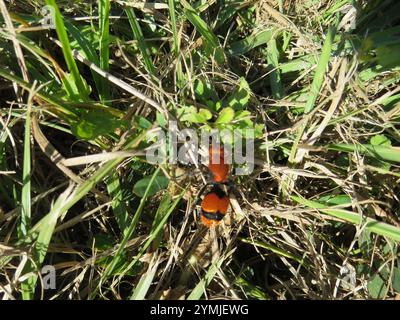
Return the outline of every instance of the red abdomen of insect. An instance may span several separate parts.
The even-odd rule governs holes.
[[[202,201],[200,217],[204,225],[208,227],[212,227],[218,224],[224,217],[228,210],[230,202],[229,198],[225,192],[221,189],[219,185],[214,185],[212,189],[206,194]]]
[[[212,175],[212,178],[213,182],[218,183],[223,183],[227,182],[230,170],[230,168],[229,164],[226,164],[224,160],[224,150],[221,146],[220,148],[210,147],[209,152],[209,161],[208,168]]]

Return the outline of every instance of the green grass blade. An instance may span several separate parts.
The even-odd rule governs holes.
[[[321,54],[314,76],[313,81],[311,85],[311,91],[305,107],[304,113],[308,113],[315,107],[315,103],[318,97],[320,91],[323,84],[325,75],[331,55],[334,36],[335,36],[335,28],[329,28],[326,37],[322,50]]]
[[[98,4],[99,8],[99,30],[100,34],[99,49],[99,56],[100,68],[106,71],[109,71],[109,49],[110,41],[109,26],[110,4],[110,0],[99,0]],[[107,105],[110,103],[110,90],[109,83],[107,79],[101,78],[100,83],[100,98],[103,103]]]
[[[150,262],[150,266],[148,270],[143,274],[138,283],[133,293],[130,298],[130,300],[142,300],[146,297],[147,293],[150,288],[152,282],[157,271],[159,263],[159,259],[152,265]]]
[[[309,55],[305,55],[305,56],[300,57],[284,63],[281,63],[279,67],[282,74],[293,72],[297,72],[299,71],[311,69],[316,63],[315,59],[313,56]]]
[[[378,160],[383,160],[387,161],[400,162],[400,148],[396,147],[382,146],[378,145],[362,144],[357,145],[355,144],[346,144],[340,143],[342,144],[332,144],[327,146],[328,149],[332,150],[348,152],[353,152],[357,151],[364,155],[372,157]]]
[[[150,74],[155,75],[155,67],[151,59],[149,51],[146,44],[142,30],[140,26],[137,18],[133,9],[134,8],[129,8],[125,9],[125,11],[126,15],[127,14],[130,25],[134,34],[135,39],[138,41],[138,45],[143,57],[145,65],[147,70]]]
[[[221,7],[221,11],[219,13],[215,22],[214,28],[214,31],[218,29],[223,25],[230,19],[244,6],[243,1],[239,0],[235,0],[233,1],[229,1],[228,3],[224,3],[224,6]]]
[[[21,211],[20,238],[25,237],[28,233],[30,229],[31,221],[31,145],[30,141],[31,137],[31,101],[32,97],[31,95],[34,89],[33,87],[29,97],[28,107],[25,124],[24,141],[23,171],[21,202],[22,206]],[[25,300],[29,300],[33,299],[34,291],[34,285],[29,277],[28,279],[22,283],[22,298]],[[27,266],[29,271],[29,267],[30,261],[29,261]]]
[[[166,214],[168,214],[170,206],[171,206],[172,198],[170,194],[169,193],[165,193],[156,212],[152,227],[152,230],[156,229],[157,227],[163,219]],[[162,234],[160,232],[155,238],[155,239],[153,243],[152,248],[154,251],[158,249],[160,243],[162,238]]]
[[[170,207],[168,211],[159,222],[158,224],[154,224],[145,243],[142,245],[137,255],[125,268],[121,273],[114,281],[114,284],[121,280],[124,274],[133,268],[149,247],[153,241],[157,238],[165,224],[166,224],[170,216],[175,209],[178,204],[187,190],[185,188]],[[125,238],[124,238],[120,245],[118,250],[115,256],[116,257],[121,253],[126,243]],[[100,283],[101,286],[102,281],[106,280],[103,273]],[[112,271],[110,264],[109,264],[106,271]],[[119,261],[115,258],[110,262],[115,264],[114,259],[117,263]],[[98,288],[93,292],[93,295]],[[156,175],[152,176],[156,178]],[[146,198],[142,198],[143,201]],[[109,275],[107,273],[107,278]]]
[[[268,30],[263,30],[255,33],[247,37],[246,38],[230,44],[228,48],[228,50],[229,54],[234,55],[239,55],[244,54],[257,47],[267,43],[272,39],[273,35],[273,30],[271,29],[266,29]]]
[[[119,227],[121,231],[124,236],[128,233],[128,213],[125,204],[122,190],[118,174],[114,172],[107,181],[107,189],[112,198],[112,206],[115,218]]]
[[[76,42],[75,48],[87,59],[93,63],[97,66],[101,66],[100,65],[99,57],[96,51],[96,48],[92,42],[86,38],[84,33],[72,23],[69,21],[64,21],[65,25],[68,31]],[[104,82],[102,77],[92,70],[91,69],[91,73],[97,89],[99,93],[100,97],[104,96],[103,82]],[[107,95],[110,89],[106,89],[105,97]],[[108,99],[108,98],[103,101],[104,104]]]
[[[278,51],[275,38],[273,38],[268,42],[267,53],[267,60],[269,65],[271,69],[269,76],[269,80],[272,92],[273,99],[281,99],[283,96],[283,87],[282,87],[280,71],[279,66],[279,51]]]
[[[40,221],[36,226],[40,226],[35,229],[35,233],[30,235],[30,241],[35,240],[32,257],[34,264],[29,260],[24,270],[27,273],[34,271],[38,272],[46,256],[49,244],[53,234],[58,219],[63,213],[62,207],[65,203],[69,202],[69,200],[73,195],[73,187],[70,186],[60,195],[56,202],[52,207],[49,213],[43,218]],[[33,299],[38,276],[34,274],[25,281],[22,286],[22,294],[24,299]]]
[[[22,181],[23,185],[22,187],[21,202],[22,206],[21,215],[21,227],[20,225],[21,237],[26,236],[30,228],[31,214],[31,151],[31,146],[30,142],[31,136],[31,111],[30,107],[28,107],[25,124],[24,143],[23,171],[23,177]]]
[[[202,36],[205,41],[205,50],[208,56],[214,56],[217,63],[222,64],[225,62],[225,55],[217,37],[203,19],[199,15],[197,11],[185,0],[180,0],[180,2],[184,8],[184,13],[187,18],[190,22]]]
[[[305,261],[304,257],[297,255],[295,255],[291,253],[279,248],[279,247],[269,244],[244,238],[239,238],[242,242],[257,246],[258,247],[266,249],[277,254],[286,258],[291,259],[297,262],[301,265],[303,265],[307,267],[307,268],[311,268],[311,265]]]
[[[182,69],[182,64],[179,58],[180,52],[180,39],[178,33],[177,22],[175,8],[175,0],[168,0],[168,4],[170,16],[172,30],[173,36],[173,52],[177,60],[177,65],[176,69],[178,84],[179,86],[183,86],[185,84],[184,79],[184,77]]]
[[[315,72],[308,99],[304,107],[304,113],[307,114],[311,112],[314,107],[318,97],[321,88],[323,84],[326,70],[327,69],[331,54],[333,41],[335,33],[335,28],[329,28],[326,37],[322,50],[320,58]],[[305,129],[308,123],[304,123],[300,128],[297,133],[296,138],[292,146],[288,162],[292,164],[295,158],[299,142],[303,135]]]
[[[138,223],[145,204],[147,201],[148,195],[152,185],[153,185],[160,170],[160,166],[153,174],[151,179],[147,187],[143,197],[140,202],[127,231],[123,239],[120,244],[118,249],[109,265],[107,267],[102,276],[99,284],[101,285],[112,273],[120,260],[123,252],[128,241],[132,236]]]
[[[199,300],[203,295],[206,289],[213,279],[221,266],[225,258],[226,257],[221,257],[211,265],[205,275],[198,283],[187,298],[187,300]]]
[[[167,222],[170,216],[177,206],[183,197],[183,196],[187,190],[187,188],[185,188],[182,192],[175,200],[169,208],[167,212],[159,222],[159,223],[153,225],[148,238],[144,244],[142,246],[139,251],[139,252],[135,258],[128,265],[125,269],[127,271],[133,268],[146,251],[150,246],[153,241],[160,235],[163,228]],[[120,281],[122,277],[122,275],[120,275],[116,280],[116,281]]]
[[[295,196],[291,196],[292,199],[298,203],[304,205],[313,209],[317,209],[322,212],[334,217],[351,223],[357,225],[365,224],[365,228],[370,231],[379,235],[384,236],[396,241],[400,241],[400,228],[381,222],[371,218],[364,219],[358,214],[347,210],[330,208],[325,205],[318,202],[305,199],[302,197]]]
[[[107,162],[101,167],[87,180],[81,184],[77,187],[73,197],[69,198],[69,202],[64,202],[63,207],[59,210],[61,210],[61,214],[64,214],[73,206],[95,187],[97,183],[101,181],[114,170],[116,166],[122,162],[126,158],[117,158]],[[146,132],[145,132],[126,144],[126,150],[136,145],[146,136]],[[31,228],[31,233],[36,232],[41,228],[40,222]],[[28,237],[30,236],[28,233]]]
[[[71,48],[70,44],[64,23],[63,19],[55,0],[46,0],[46,4],[50,6],[54,9],[54,18],[56,30],[59,39],[62,44],[62,50],[68,69],[72,76],[77,88],[80,93],[80,98],[83,100],[87,100],[87,95],[85,90],[86,86],[83,81],[76,63],[73,57]],[[71,95],[74,95],[74,92],[70,92]]]

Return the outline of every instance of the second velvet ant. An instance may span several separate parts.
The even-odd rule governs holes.
[[[208,167],[211,177],[211,189],[207,192],[202,201],[201,205],[200,218],[203,224],[208,227],[213,227],[219,224],[226,214],[229,208],[230,202],[229,195],[224,190],[224,185],[229,185],[230,164],[225,163],[224,156],[224,151],[223,147],[212,147],[209,148],[209,162]]]

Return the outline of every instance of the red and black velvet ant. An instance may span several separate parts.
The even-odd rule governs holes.
[[[213,186],[210,190],[204,197],[201,204],[200,218],[203,224],[207,227],[213,227],[219,224],[226,214],[229,208],[230,202],[229,196],[223,189],[223,185],[228,185],[228,194],[233,186],[229,180],[230,169],[230,165],[225,163],[224,158],[224,150],[221,146],[220,148],[210,147],[209,150],[209,160],[208,169],[211,174],[212,182],[207,184],[200,192],[199,196],[210,183]]]

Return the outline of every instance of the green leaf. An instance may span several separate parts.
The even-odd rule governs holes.
[[[80,121],[72,123],[71,128],[72,133],[76,136],[81,139],[88,140],[92,140],[96,138],[101,135],[105,135],[112,132],[116,129],[122,127],[126,125],[126,121],[120,119],[111,114],[111,113],[100,110],[91,110],[86,112],[81,115]]]
[[[194,83],[194,91],[197,98],[201,101],[207,104],[211,99],[211,104],[209,107],[214,110],[214,106],[213,106],[218,100],[218,96],[215,90],[208,80],[204,79],[196,79]]]
[[[146,129],[150,129],[152,126],[152,122],[151,122],[145,118],[140,116],[134,116],[134,122],[141,128]]]
[[[242,77],[241,79],[240,77],[240,82],[238,87],[235,91],[224,103],[224,105],[228,106],[236,110],[240,110],[245,108],[247,105],[250,99],[251,90],[246,80]]]
[[[267,29],[253,34],[239,41],[233,43],[229,45],[228,50],[228,52],[232,55],[237,55],[244,54],[253,49],[261,45],[265,44],[272,39],[273,32],[271,29]]]
[[[25,237],[24,241],[28,242],[36,238],[32,252],[32,256],[34,263],[29,260],[24,270],[28,273],[34,270],[39,270],[46,256],[48,248],[54,232],[55,227],[59,218],[63,213],[63,205],[69,202],[74,196],[73,186],[69,186],[58,198],[56,202],[52,206],[50,212],[45,216],[31,229],[29,234]],[[24,299],[27,298],[32,299],[35,291],[38,276],[36,273],[30,277],[24,282],[23,291],[24,289],[23,295]]]
[[[169,179],[163,175],[157,175],[154,180],[154,181],[149,190],[147,196],[151,196],[155,194],[161,190],[166,189],[169,183]],[[152,176],[148,176],[138,181],[134,186],[133,191],[137,196],[142,197],[143,197],[147,188],[149,184],[152,179]]]
[[[27,112],[25,125],[24,142],[23,170],[21,200],[22,207],[21,214],[21,219],[19,231],[20,237],[22,238],[26,236],[31,226],[31,157],[31,108],[29,105]],[[22,283],[22,296],[24,300],[29,300],[33,299],[35,288],[36,281],[35,278],[30,277]],[[27,268],[30,272],[30,262]]]
[[[392,284],[393,288],[396,292],[400,293],[400,258],[397,263],[397,267],[395,267],[393,271]]]
[[[222,26],[230,19],[236,14],[238,13],[241,8],[243,1],[241,0],[233,0],[231,1],[226,1],[223,3],[225,4],[220,7],[220,11],[217,17],[215,24],[214,30],[218,29]]]
[[[217,124],[224,124],[229,123],[233,120],[235,115],[235,111],[232,108],[228,107],[223,109],[222,109],[216,121],[214,122]]]
[[[254,127],[254,138],[258,139],[263,137],[264,135],[264,130],[265,128],[264,124],[256,124]]]
[[[102,233],[101,233],[94,236],[95,240],[95,247],[100,250],[103,251],[109,249],[113,247],[115,243],[115,241],[114,237],[108,234]],[[91,242],[87,245],[91,246]],[[93,240],[89,240],[90,242]]]
[[[379,134],[374,136],[370,139],[370,144],[374,146],[389,147],[390,149],[391,145],[391,142],[389,138],[384,135]],[[369,158],[370,159],[366,159],[368,164],[372,165],[381,169],[389,171],[391,167],[391,164],[380,159],[372,158],[373,159]]]
[[[268,46],[266,52],[267,59],[269,66],[270,73],[269,74],[269,80],[273,98],[277,100],[283,98],[283,88],[281,80],[281,76],[279,68],[279,51],[277,47],[277,42],[275,38],[273,38],[268,42]]]
[[[391,68],[396,67],[400,65],[400,57],[399,53],[400,49],[400,43],[395,45],[378,47],[376,51],[377,59],[379,64],[385,68]]]
[[[384,298],[387,288],[384,281],[380,276],[381,275],[377,274],[369,281],[367,286],[370,296],[375,299],[379,299]]]
[[[164,128],[166,126],[167,122],[167,121],[164,115],[159,112],[157,112],[156,117],[157,122],[160,126],[160,127]]]
[[[184,107],[178,112],[183,115],[180,118],[181,121],[187,121],[193,123],[206,123],[207,121],[208,120],[212,118],[212,113],[208,110],[203,108],[201,109],[197,112],[197,111],[196,107],[192,106],[186,106],[188,107]]]
[[[251,117],[251,112],[247,110],[243,110],[236,112],[235,116],[235,120],[243,120]]]
[[[122,188],[118,173],[114,172],[106,181],[107,187],[108,192],[112,198],[112,202],[111,204],[114,213],[115,219],[122,233],[125,235],[128,227],[128,223],[129,217],[125,202],[125,198],[123,194],[123,188]]]
[[[382,146],[391,147],[391,142],[389,138],[384,135],[379,134],[374,136],[370,139],[370,144],[373,145],[378,145]]]
[[[221,257],[213,263],[209,268],[203,278],[200,280],[187,298],[187,300],[199,300],[202,296],[204,294],[205,290],[211,282],[220,268],[224,260],[224,257]]]
[[[23,170],[22,184],[23,182],[21,197],[22,210],[21,211],[21,223],[20,228],[21,236],[26,236],[30,228],[31,220],[31,143],[31,108],[28,108],[25,122],[24,143]]]
[[[201,108],[198,113],[200,116],[204,117],[204,119],[208,120],[212,118],[212,113],[207,109]]]
[[[196,81],[194,83],[194,90],[195,94],[199,96],[200,97],[204,97],[205,91],[205,86],[202,80],[198,79],[196,79]]]

